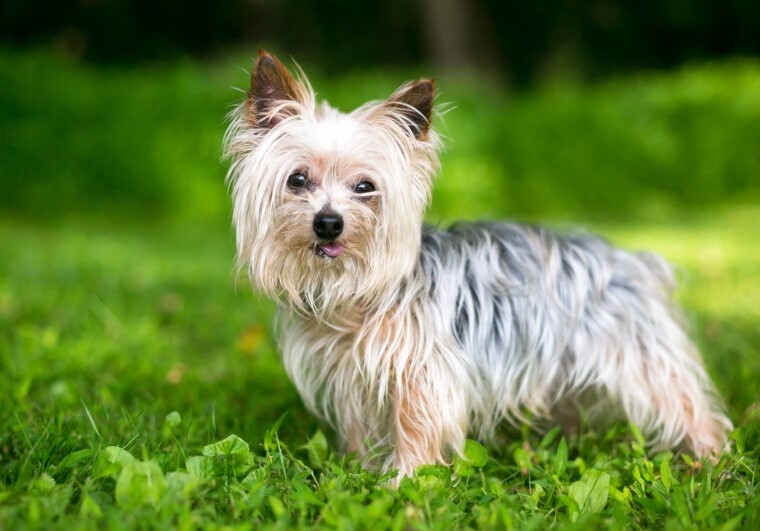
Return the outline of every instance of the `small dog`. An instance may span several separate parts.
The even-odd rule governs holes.
[[[232,159],[228,179],[232,189],[238,258],[257,290],[285,303],[281,337],[284,365],[308,408],[334,426],[345,450],[367,457],[370,449],[382,448],[383,468],[397,468],[403,478],[422,464],[447,463],[451,454],[461,452],[467,434],[488,439],[500,422],[528,422],[539,428],[553,421],[570,428],[580,407],[592,419],[617,417],[629,420],[641,429],[653,450],[683,446],[700,458],[723,450],[731,426],[697,351],[684,332],[671,297],[673,279],[670,267],[656,255],[622,251],[593,236],[561,236],[539,227],[502,223],[459,223],[446,230],[423,226],[423,215],[438,166],[439,137],[430,125],[435,89],[433,80],[423,79],[403,85],[386,100],[367,103],[347,115],[318,102],[302,71],[296,79],[274,56],[262,51],[255,60],[247,99],[233,112],[225,139],[226,155]]]

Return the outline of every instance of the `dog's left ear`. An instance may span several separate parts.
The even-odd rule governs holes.
[[[392,115],[398,118],[404,127],[407,127],[416,139],[424,141],[429,131],[435,92],[435,81],[431,79],[420,79],[406,84],[395,91],[382,106],[392,110]]]

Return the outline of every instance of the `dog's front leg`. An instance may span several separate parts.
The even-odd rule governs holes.
[[[424,464],[447,464],[450,453],[462,451],[467,431],[468,401],[473,371],[466,364],[466,358],[447,331],[439,329],[435,319],[426,319],[423,308],[415,307],[402,312],[397,310],[376,316],[363,325],[363,333],[355,344],[353,359],[359,361],[357,373],[360,384],[348,387],[366,393],[361,400],[339,401],[346,404],[361,404],[363,428],[357,433],[368,435],[371,442],[390,443],[393,449],[385,458],[383,468],[400,470],[395,483],[405,476],[411,476],[417,467]],[[356,448],[358,438],[351,435],[355,430],[346,430],[348,446]]]
[[[394,449],[389,461],[388,465],[399,470],[397,482],[405,476],[411,476],[417,467],[424,464],[448,464],[451,453],[462,451],[467,431],[467,411],[465,394],[450,373],[433,367],[427,367],[413,374],[402,375],[397,383],[394,394],[393,409]]]

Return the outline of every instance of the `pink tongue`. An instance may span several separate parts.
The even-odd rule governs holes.
[[[343,246],[337,243],[329,243],[321,246],[321,250],[328,256],[334,258],[341,254],[344,250]]]

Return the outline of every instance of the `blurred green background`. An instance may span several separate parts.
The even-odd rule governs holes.
[[[38,220],[75,216],[150,216],[226,222],[228,211],[220,146],[227,111],[242,95],[232,87],[247,89],[249,67],[258,47],[270,47],[287,61],[291,55],[306,69],[320,95],[344,110],[387,95],[404,80],[419,75],[436,75],[442,90],[438,101],[454,104],[439,125],[448,139],[441,180],[433,207],[434,218],[505,217],[575,220],[630,220],[760,201],[760,3],[736,0],[689,5],[673,0],[660,2],[596,1],[586,6],[561,0],[511,5],[496,1],[433,0],[374,2],[289,0],[281,2],[238,0],[223,3],[72,0],[61,2],[4,2],[0,16],[0,214]]]
[[[760,2],[734,0],[691,3],[675,0],[507,3],[488,0],[351,1],[235,0],[225,3],[134,0],[3,1],[0,10],[0,436],[6,483],[23,477],[31,439],[45,448],[45,465],[80,447],[92,431],[81,405],[86,403],[105,439],[121,445],[139,434],[150,455],[153,434],[168,411],[177,410],[193,422],[184,442],[193,447],[232,431],[254,442],[286,408],[297,421],[282,426],[306,436],[314,426],[279,366],[272,340],[272,304],[250,296],[246,280],[234,278],[234,251],[221,145],[227,114],[248,86],[249,69],[259,47],[270,49],[291,66],[294,57],[309,75],[320,96],[344,110],[387,95],[404,80],[423,75],[437,77],[446,114],[435,119],[446,140],[442,171],[427,220],[444,225],[456,219],[506,218],[593,229],[626,247],[656,250],[679,265],[684,287],[679,293],[709,366],[737,422],[757,416],[760,356]]]

